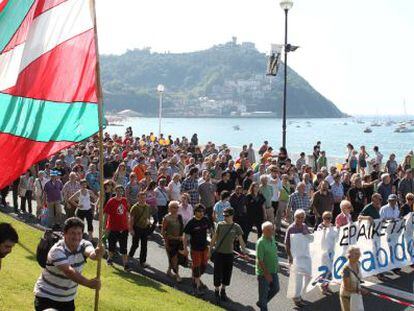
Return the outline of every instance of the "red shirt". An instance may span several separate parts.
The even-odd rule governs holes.
[[[127,201],[125,197],[121,197],[119,201],[116,197],[112,197],[114,198],[109,199],[104,208],[104,213],[107,213],[106,229],[110,231],[123,231],[128,230],[128,208]]]

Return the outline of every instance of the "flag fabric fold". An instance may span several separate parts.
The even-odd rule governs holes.
[[[0,0],[0,165],[3,169],[0,179],[0,188],[5,187],[36,163],[73,144],[81,141],[95,134],[99,130],[97,90],[95,37],[92,7],[89,0]]]

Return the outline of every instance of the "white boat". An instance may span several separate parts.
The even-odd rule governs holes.
[[[400,125],[399,127],[394,130],[394,132],[399,133],[412,133],[414,132],[414,128],[408,128],[404,125]]]
[[[366,128],[365,128],[363,132],[366,133],[372,133],[372,129],[368,127]]]

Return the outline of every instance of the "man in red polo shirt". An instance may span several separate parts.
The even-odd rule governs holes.
[[[116,247],[116,243],[118,242],[120,251],[122,258],[124,268],[125,272],[129,270],[127,254],[128,226],[129,215],[127,202],[126,198],[122,196],[123,190],[124,190],[122,186],[119,185],[115,188],[116,196],[110,199],[106,204],[104,208],[106,227],[107,233],[108,231],[109,255],[107,261],[108,266],[113,264],[113,258]]]

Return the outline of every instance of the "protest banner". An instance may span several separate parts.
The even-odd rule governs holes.
[[[314,232],[311,239],[309,235],[295,234],[291,236],[292,254],[295,259],[292,266],[294,271],[297,267],[301,271],[311,271],[311,281],[308,290],[316,284],[318,279],[331,279],[336,282],[341,282],[341,272],[347,261],[346,252],[350,245],[359,247],[361,254],[360,264],[362,276],[366,277],[410,265],[414,263],[414,238],[413,233],[414,223],[413,214],[411,213],[404,218],[392,220],[379,220],[354,222],[340,228],[334,227]]]

